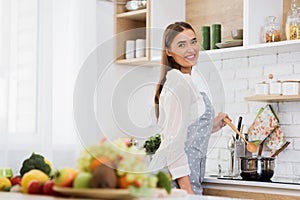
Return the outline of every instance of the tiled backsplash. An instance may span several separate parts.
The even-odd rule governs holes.
[[[224,111],[229,114],[236,125],[239,116],[243,116],[246,127],[252,123],[259,109],[267,104],[263,102],[246,102],[244,98],[255,94],[255,84],[260,81],[267,80],[269,74],[273,74],[279,80],[287,80],[295,79],[300,80],[300,51],[288,53],[277,53],[258,56],[245,55],[244,57],[216,60],[212,61],[218,70],[223,83],[225,96],[225,107]],[[295,181],[300,178],[300,102],[280,102],[271,104],[279,118],[282,130],[287,140],[291,142],[287,149],[276,158],[275,173],[274,177],[290,179]],[[228,174],[230,153],[227,147],[228,141],[233,133],[229,127],[225,127],[224,130],[212,135],[210,142],[207,166],[207,174],[217,174],[218,170],[218,163],[222,166],[222,174]],[[204,66],[210,61],[206,61],[198,64]]]

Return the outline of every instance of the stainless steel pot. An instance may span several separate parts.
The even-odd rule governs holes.
[[[268,157],[241,157],[241,176],[244,180],[261,181],[271,181],[271,179],[274,173],[275,164],[274,159],[276,158]]]

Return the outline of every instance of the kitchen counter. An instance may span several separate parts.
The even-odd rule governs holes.
[[[20,193],[4,192],[0,192],[0,200],[80,200],[80,198],[68,198],[54,197],[42,195],[29,195]],[[182,197],[174,198],[176,197],[168,198],[147,198],[149,199],[144,198],[136,199],[139,200],[175,200],[173,199],[180,200],[243,200],[239,198],[226,198],[222,197],[206,196],[202,196],[190,195],[186,197]],[[92,200],[86,198],[83,200]]]
[[[228,197],[249,198],[262,200],[267,199],[277,199],[275,200],[287,199],[300,200],[300,184],[295,184],[272,182],[266,182],[248,181],[229,179],[206,177],[203,182],[204,192],[205,195],[223,196]]]

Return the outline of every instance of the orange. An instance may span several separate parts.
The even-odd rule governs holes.
[[[35,169],[33,169],[29,171],[23,175],[21,183],[22,189],[24,193],[27,193],[27,188],[29,184],[32,180],[36,180],[40,182],[45,182],[50,179],[49,178],[48,175],[43,172],[43,171]]]
[[[111,163],[110,159],[104,156],[101,157],[97,158],[95,158],[93,159],[90,164],[90,168],[91,172],[93,172],[97,166],[98,166],[104,163]]]
[[[118,187],[122,189],[124,189],[128,188],[128,186],[132,185],[132,183],[128,182],[126,178],[126,175],[124,175],[118,178]]]

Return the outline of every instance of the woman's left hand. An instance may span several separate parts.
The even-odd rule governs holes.
[[[220,112],[217,117],[214,118],[213,123],[212,133],[219,131],[219,130],[225,126],[226,126],[226,123],[224,122],[224,118],[227,118],[231,120],[228,115],[228,114]]]

